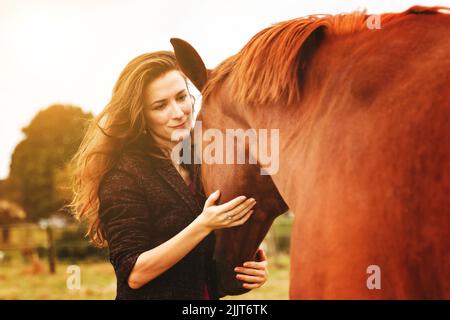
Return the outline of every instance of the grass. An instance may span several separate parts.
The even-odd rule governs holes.
[[[0,260],[0,299],[23,299],[27,300],[42,299],[63,299],[67,300],[80,299],[114,299],[116,292],[116,281],[113,269],[109,261],[85,262],[74,263],[66,262],[58,262],[56,274],[50,274],[45,259],[34,264],[34,273],[31,266],[24,263],[19,249],[7,251],[7,259]],[[289,281],[289,256],[285,252],[289,245],[289,237],[292,220],[292,215],[284,215],[275,221],[264,242],[269,261],[269,279],[261,288],[255,289],[245,294],[237,296],[226,296],[223,300],[245,299],[253,300],[276,299],[288,299]],[[11,235],[10,242],[12,247],[17,246],[24,248],[30,248],[40,246],[45,248],[47,240],[46,231],[35,225],[18,225],[11,229]],[[74,264],[79,265],[81,274],[80,290],[69,290],[66,283],[71,274],[66,272],[68,267]],[[62,243],[69,247],[74,245],[73,239],[76,235],[67,233],[74,230],[68,228],[64,230],[54,230],[54,236],[58,247]],[[66,238],[62,237],[65,231]]]
[[[70,264],[61,262],[57,266],[56,273],[51,275],[48,271],[48,267],[43,261],[40,272],[34,274],[29,266],[16,259],[0,263],[0,299],[39,300],[45,300],[49,299],[54,300],[67,300],[114,299],[116,288],[114,270],[109,262],[87,262],[79,263],[81,279],[80,289],[71,290],[67,288],[67,280],[72,275],[66,272]],[[252,290],[248,293],[238,296],[229,296],[222,299],[224,300],[243,299],[243,300],[288,299],[289,257],[284,254],[280,254],[274,259],[269,258],[269,280],[260,288]]]
[[[66,273],[69,264],[65,263],[58,263],[55,274],[49,274],[47,265],[44,266],[45,270],[38,274],[34,274],[30,271],[30,267],[18,262],[0,265],[0,299],[41,300],[49,300],[109,299],[114,299],[115,295],[115,276],[111,265],[106,262],[95,262],[79,263],[81,274],[81,285],[79,290],[69,290],[66,283],[71,274]]]

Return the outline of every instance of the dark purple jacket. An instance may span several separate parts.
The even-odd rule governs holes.
[[[116,166],[104,176],[99,187],[98,194],[100,203],[99,212],[100,219],[109,248],[110,260],[114,268],[117,279],[117,299],[202,299],[205,284],[207,285],[211,299],[218,299],[213,255],[215,239],[213,231],[189,253],[171,268],[139,289],[133,289],[128,286],[127,279],[139,255],[167,241],[188,226],[202,211],[205,197],[201,194],[202,204],[191,194],[183,179],[169,160],[164,160],[149,156],[132,147],[123,152]]]

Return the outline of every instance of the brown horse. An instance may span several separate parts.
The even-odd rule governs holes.
[[[218,189],[222,191],[221,203],[241,194],[257,198],[257,206],[252,218],[242,226],[217,232],[216,257],[219,268],[220,286],[224,294],[238,294],[244,292],[234,276],[233,267],[252,258],[275,218],[290,208],[295,214],[291,240],[290,298],[295,299],[407,299],[450,298],[450,17],[442,7],[425,8],[416,6],[402,13],[378,15],[380,26],[372,29],[367,22],[374,17],[359,13],[331,16],[310,16],[280,23],[263,30],[253,37],[239,53],[229,58],[213,70],[208,70],[197,53],[188,43],[178,39],[171,39],[181,68],[203,94],[203,105],[198,117],[204,129],[255,128],[279,129],[279,171],[271,175],[260,175],[261,158],[254,164],[201,164],[206,194]]]

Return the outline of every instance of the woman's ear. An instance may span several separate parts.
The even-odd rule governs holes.
[[[181,39],[176,38],[172,38],[170,41],[174,49],[175,55],[179,66],[182,71],[191,81],[200,92],[201,92],[203,88],[207,81],[209,70],[206,68],[204,63],[200,56],[194,48],[187,42]]]

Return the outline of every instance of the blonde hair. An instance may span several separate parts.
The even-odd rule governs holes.
[[[146,124],[143,112],[144,104],[143,91],[148,84],[172,70],[180,70],[174,54],[169,51],[159,51],[151,53],[143,54],[130,61],[120,75],[114,87],[111,99],[102,112],[92,119],[80,147],[71,161],[74,167],[73,190],[74,196],[69,206],[77,220],[87,222],[88,228],[87,234],[96,246],[103,247],[107,245],[103,232],[98,213],[99,201],[97,193],[100,182],[105,173],[113,168],[122,152],[124,147],[138,140],[144,133],[146,129]],[[160,158],[168,158],[163,155],[170,154],[166,147],[156,144],[148,133],[145,137],[149,142],[149,148],[141,151]]]

